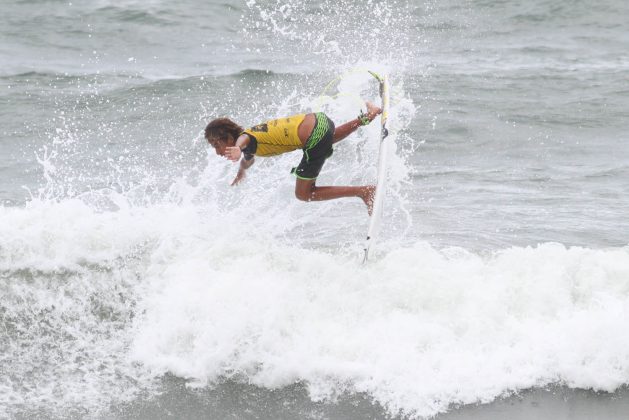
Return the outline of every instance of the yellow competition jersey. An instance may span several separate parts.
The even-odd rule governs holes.
[[[270,156],[277,155],[302,148],[302,144],[298,135],[298,128],[300,124],[305,118],[306,114],[298,114],[292,116],[271,120],[266,122],[244,130],[243,133],[249,135],[251,140],[250,143],[245,150],[258,156]]]

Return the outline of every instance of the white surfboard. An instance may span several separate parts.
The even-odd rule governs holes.
[[[370,258],[375,240],[379,232],[380,228],[383,210],[383,204],[386,193],[387,173],[389,142],[393,140],[388,139],[388,131],[387,124],[389,108],[389,84],[387,75],[380,76],[372,72],[369,72],[379,81],[380,87],[381,105],[382,107],[380,141],[378,163],[377,180],[372,213],[370,217],[370,221],[366,240],[364,248],[364,258],[363,262],[365,262]]]

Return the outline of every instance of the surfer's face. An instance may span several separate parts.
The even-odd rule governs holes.
[[[221,156],[225,156],[226,147],[233,146],[235,143],[233,136],[229,135],[227,139],[212,138],[208,140],[209,144],[215,149],[216,154]]]

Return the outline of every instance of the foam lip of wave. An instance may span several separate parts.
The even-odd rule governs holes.
[[[313,399],[326,399],[343,392],[367,392],[394,414],[400,412],[427,417],[447,409],[449,405],[488,401],[506,392],[560,382],[572,387],[612,391],[626,382],[629,377],[629,342],[623,321],[629,313],[629,249],[599,251],[548,244],[533,248],[513,248],[486,259],[459,249],[440,252],[421,242],[411,248],[394,250],[369,269],[357,269],[353,263],[321,253],[290,248],[270,246],[263,254],[255,244],[237,244],[242,257],[240,267],[229,267],[228,260],[196,258],[194,247],[179,249],[153,284],[157,285],[145,301],[146,316],[140,324],[132,355],[156,373],[171,372],[202,385],[226,377],[239,379],[243,375],[253,384],[272,388],[300,381],[307,383]],[[249,267],[256,267],[256,276],[248,275]]]
[[[253,235],[239,223],[229,223],[242,217],[238,211],[213,209],[215,217],[207,219],[205,210],[196,206],[166,205],[147,207],[121,207],[117,212],[97,212],[77,199],[58,202],[34,202],[22,209],[2,208],[1,247],[4,277],[13,278],[27,266],[34,280],[7,284],[3,310],[9,317],[22,316],[29,307],[39,306],[58,329],[72,334],[48,336],[35,327],[25,336],[11,336],[8,357],[23,360],[23,366],[39,366],[38,383],[55,380],[69,399],[53,401],[41,395],[32,395],[42,404],[72,404],[78,394],[98,405],[108,398],[121,398],[113,368],[134,380],[125,393],[127,398],[168,371],[201,386],[225,378],[246,379],[256,385],[273,388],[300,381],[308,385],[312,399],[328,399],[344,392],[366,392],[393,413],[427,416],[446,410],[449,405],[488,401],[506,392],[558,382],[573,387],[612,391],[629,379],[629,339],[624,321],[629,314],[629,248],[596,250],[544,243],[536,248],[510,248],[485,258],[458,248],[438,250],[423,242],[390,251],[369,267],[356,266],[358,260],[295,246],[293,242]],[[62,360],[73,360],[70,351],[85,355],[76,360],[94,360],[97,365],[77,363],[77,368],[88,376],[71,375],[43,363],[35,350],[52,338]],[[68,305],[52,304],[62,267],[69,276],[61,283]],[[118,297],[118,293],[134,301],[132,315]],[[16,353],[27,339],[32,345],[33,353]],[[133,263],[118,258],[141,250]],[[107,367],[97,375],[88,374],[98,365]],[[89,316],[81,316],[71,307],[84,308]],[[20,396],[13,392],[6,393],[4,402]],[[102,387],[99,399],[91,390]]]

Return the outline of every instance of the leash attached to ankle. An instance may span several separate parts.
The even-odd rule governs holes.
[[[367,115],[361,109],[360,113],[357,118],[362,126],[364,126],[368,125],[371,121]]]

